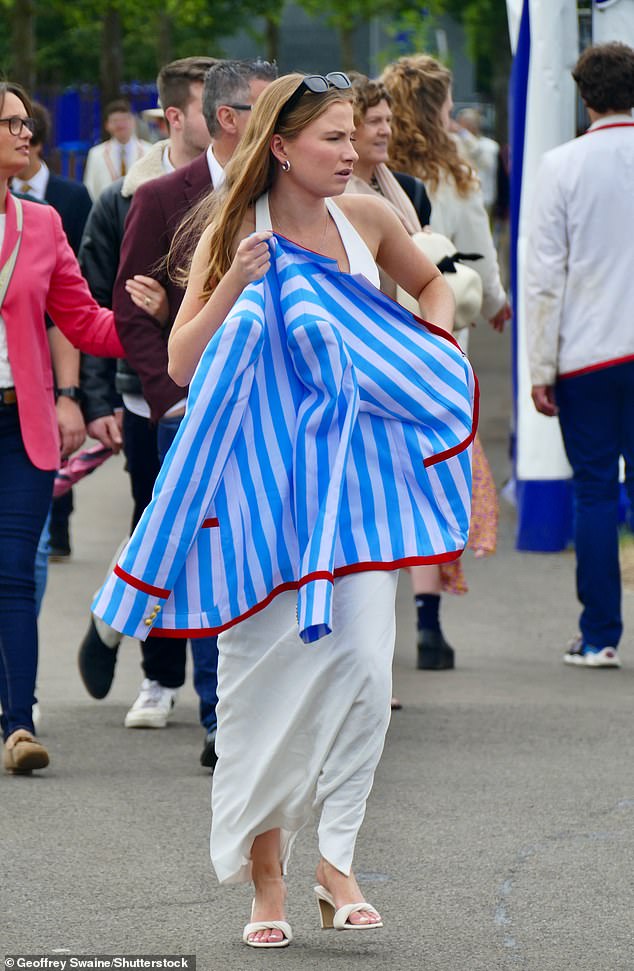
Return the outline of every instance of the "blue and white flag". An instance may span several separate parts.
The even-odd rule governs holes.
[[[475,430],[478,388],[469,363],[454,340],[441,329],[419,321],[363,279],[339,272],[336,263],[274,236],[272,266],[264,279],[248,286],[205,351],[191,384],[186,415],[160,472],[153,497],[113,573],[96,598],[92,611],[117,630],[133,636],[206,636],[217,633],[265,606],[281,590],[298,589],[298,630],[307,643],[332,630],[333,578],[351,572],[447,561],[458,558],[466,543],[470,520],[471,446]]]

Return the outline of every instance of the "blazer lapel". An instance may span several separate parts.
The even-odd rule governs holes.
[[[212,187],[211,178],[206,153],[204,152],[189,165],[186,175],[183,188],[185,197],[189,205],[192,206],[199,201],[204,193],[211,191]]]
[[[0,253],[0,270],[4,265],[12,252],[18,237],[16,210],[12,194],[8,190],[6,200],[6,219],[4,239]]]

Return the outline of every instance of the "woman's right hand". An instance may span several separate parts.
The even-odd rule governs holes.
[[[249,283],[259,280],[267,273],[270,266],[270,250],[268,241],[273,235],[271,231],[265,231],[252,234],[243,239],[237,248],[230,270],[240,288],[244,289]]]

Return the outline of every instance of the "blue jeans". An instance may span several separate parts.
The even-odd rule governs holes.
[[[618,552],[619,496],[619,458],[623,455],[626,465],[626,486],[631,503],[634,496],[634,362],[595,371],[558,382],[556,390],[560,424],[567,456],[573,470],[573,485],[575,501],[575,531],[577,596],[583,608],[580,618],[580,632],[587,643],[598,646],[617,646],[622,633],[620,572]]]
[[[17,407],[0,405],[0,701],[2,705],[1,728],[5,738],[20,727],[33,732],[32,709],[37,669],[38,645],[35,593],[35,559],[38,542],[51,504],[54,472],[37,469],[26,454],[19,426]]]
[[[50,524],[51,512],[49,508],[47,516],[38,544],[35,563],[35,584],[36,614],[39,616],[41,605],[46,588],[48,572],[48,562],[50,546]]]
[[[193,667],[193,679],[194,687],[199,697],[199,715],[201,723],[207,732],[216,728],[217,681],[218,650],[216,637],[192,639],[191,643]],[[162,686],[174,688],[179,687],[185,682],[186,652],[186,640],[163,638],[152,638],[150,635],[142,645],[143,655],[143,669],[147,678],[158,681]],[[176,435],[183,416],[160,419],[157,428],[157,446],[159,460],[161,464]]]

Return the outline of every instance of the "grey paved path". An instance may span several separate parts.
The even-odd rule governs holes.
[[[121,723],[140,681],[137,647],[126,642],[111,695],[99,704],[86,696],[75,668],[76,650],[85,625],[87,603],[126,524],[130,508],[125,477],[114,459],[78,488],[72,562],[53,566],[42,621],[40,693],[52,763],[49,771],[31,779],[0,777],[0,953],[65,951],[89,953],[196,953],[201,971],[261,968],[467,971],[630,971],[634,966],[633,940],[634,788],[632,753],[634,686],[634,594],[625,594],[625,667],[621,672],[568,670],[560,662],[562,646],[575,631],[572,555],[520,555],[513,550],[513,511],[503,507],[499,555],[487,562],[466,563],[472,594],[445,605],[445,630],[457,649],[459,665],[454,672],[424,673],[414,670],[413,615],[407,577],[401,577],[395,688],[406,708],[394,716],[358,846],[356,865],[363,888],[385,915],[385,930],[357,935],[320,932],[311,893],[316,846],[312,828],[299,838],[289,881],[290,912],[297,940],[286,952],[250,952],[239,941],[250,905],[247,889],[220,890],[207,860],[210,776],[197,763],[202,740],[191,686],[183,690],[172,725],[164,732],[125,732]],[[483,386],[483,437],[499,485],[506,475],[508,341],[481,330],[473,340],[473,355]]]

